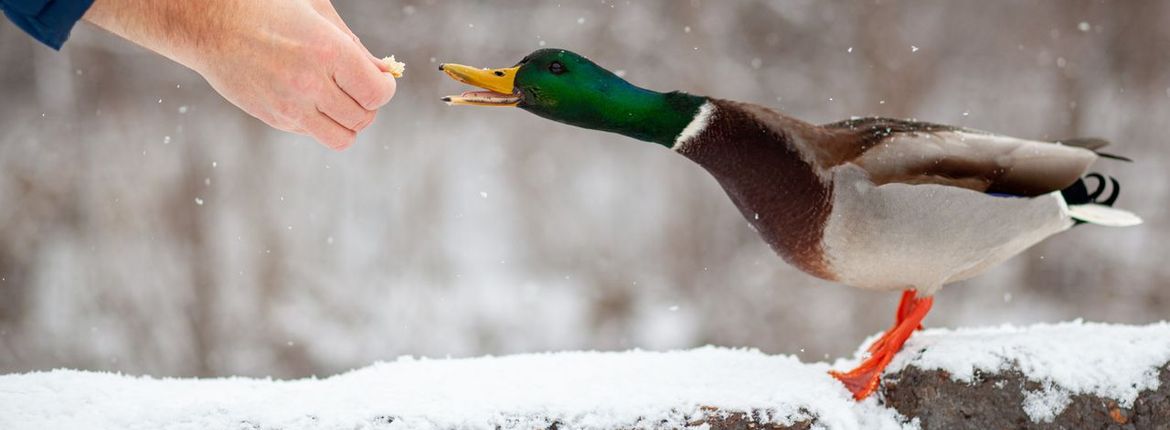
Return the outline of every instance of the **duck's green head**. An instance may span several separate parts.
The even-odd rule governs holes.
[[[660,93],[639,88],[581,55],[563,49],[541,49],[528,55],[512,68],[484,69],[454,64],[442,64],[439,69],[455,80],[485,89],[442,98],[449,104],[458,105],[517,107],[552,120],[581,127],[613,132],[669,146],[696,115],[705,98],[678,92]]]

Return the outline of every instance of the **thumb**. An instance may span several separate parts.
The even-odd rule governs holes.
[[[383,73],[390,73],[389,66],[384,63],[381,59],[370,52],[363,44],[358,36],[356,36],[340,16],[329,0],[322,0],[314,3],[313,7],[319,14],[339,29],[348,34],[355,44],[359,46],[369,60]]]

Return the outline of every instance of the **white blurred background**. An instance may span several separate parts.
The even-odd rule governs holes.
[[[409,65],[396,97],[350,151],[335,154],[307,140],[268,129],[220,98],[197,74],[82,23],[61,54],[40,46],[5,21],[0,28],[0,373],[66,367],[168,376],[238,375],[288,377],[326,375],[402,355],[453,357],[573,349],[684,348],[707,344],[750,347],[817,360],[852,353],[859,341],[890,324],[898,295],[860,291],[815,280],[786,265],[754,234],[710,176],[689,161],[651,144],[561,125],[518,110],[446,107],[437,98],[465,89],[435,70],[438,62],[507,67],[540,46],[579,51],[637,84],[765,104],[811,122],[828,122],[860,115],[911,117],[1032,138],[1103,136],[1137,164],[1100,161],[1099,170],[1120,177],[1124,191],[1119,205],[1140,213],[1148,224],[1131,230],[1082,227],[1049,240],[981,278],[943,290],[926,324],[933,326],[991,325],[1075,319],[1140,323],[1170,318],[1169,166],[1170,67],[1170,2],[765,1],[365,1],[337,1],[341,14],[376,55],[394,54]]]

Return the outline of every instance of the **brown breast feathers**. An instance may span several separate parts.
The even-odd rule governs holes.
[[[831,188],[802,158],[779,122],[791,121],[795,124],[803,124],[766,109],[729,101],[711,99],[711,103],[715,106],[706,128],[679,149],[680,153],[699,164],[715,177],[741,212],[771,247],[789,263],[810,274],[825,279],[835,279],[823,258],[822,234],[831,209]]]

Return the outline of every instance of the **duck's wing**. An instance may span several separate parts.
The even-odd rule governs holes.
[[[960,187],[982,192],[1008,194],[1018,196],[1036,196],[1063,189],[1075,183],[1098,157],[1095,150],[1108,143],[1099,139],[1073,139],[1062,143],[1027,140],[956,127],[922,122],[881,118],[861,118],[821,126],[817,131],[806,137],[807,149],[817,154],[816,159],[824,170],[848,163],[860,166],[877,186],[888,183],[935,184]]]

